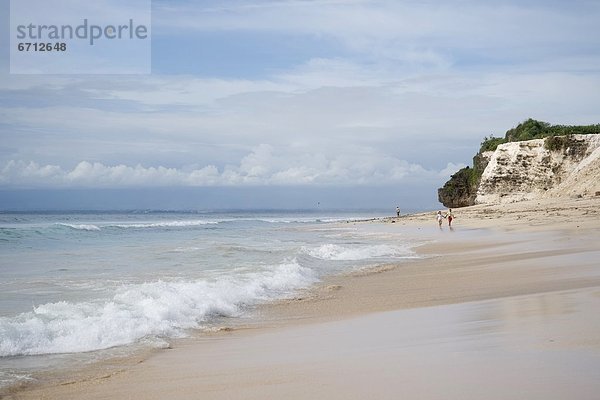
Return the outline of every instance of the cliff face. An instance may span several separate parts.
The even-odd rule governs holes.
[[[467,166],[451,176],[451,178],[442,188],[438,189],[438,200],[447,207],[454,208],[463,207],[473,205],[476,199],[478,182],[473,179],[474,175],[473,171]]]
[[[507,131],[504,137],[486,136],[482,142],[478,153],[473,159],[473,168],[467,167],[457,172],[442,188],[438,189],[438,199],[447,207],[459,207],[483,203],[496,203],[517,201],[549,196],[556,197],[566,196],[577,197],[600,196],[600,124],[582,126],[556,125],[530,118]]]
[[[492,150],[477,154],[473,159],[473,168],[467,167],[460,170],[452,176],[450,180],[446,182],[444,186],[438,190],[438,200],[447,207],[454,208],[467,206],[475,204],[479,184],[482,171],[486,168],[494,152]]]
[[[576,135],[554,137],[502,144],[492,153],[488,163],[483,172],[477,187],[474,203],[504,203],[544,197],[579,197],[600,196],[600,134]]]

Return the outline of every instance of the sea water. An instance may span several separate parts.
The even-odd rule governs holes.
[[[414,244],[400,234],[365,234],[350,222],[383,215],[379,213],[254,212],[244,213],[103,212],[99,213],[0,213],[0,388],[31,377],[38,369],[47,368],[59,359],[68,362],[69,356],[115,348],[124,349],[142,346],[159,346],[175,338],[181,338],[224,323],[252,317],[253,306],[288,297],[318,282],[325,276],[415,257],[411,249]]]

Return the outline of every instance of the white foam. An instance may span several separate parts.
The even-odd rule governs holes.
[[[171,251],[175,253],[182,253],[195,252],[201,250],[201,248],[200,247],[190,246],[188,247],[179,247],[175,248],[172,250]]]
[[[221,222],[253,221],[277,224],[305,223],[330,223],[351,221],[364,220],[369,218],[355,217],[320,217],[316,216],[314,217],[305,217],[291,218],[275,217],[271,218],[259,217],[237,218],[233,219],[221,220]]]
[[[385,244],[377,245],[361,245],[343,246],[335,244],[325,244],[315,248],[309,249],[305,248],[302,250],[313,257],[324,260],[343,261],[353,261],[373,259],[391,257],[389,258],[400,257],[407,257],[412,255],[411,251],[405,247],[395,246]]]
[[[71,303],[66,301],[36,306],[32,312],[24,313],[12,318],[0,318],[0,356],[30,355],[92,351],[132,343],[141,339],[184,336],[186,329],[198,328],[215,316],[239,316],[245,306],[291,295],[296,290],[313,284],[317,279],[313,271],[298,264],[295,259],[270,268],[222,278],[216,281],[205,280],[168,282],[160,281],[124,286],[108,301]]]
[[[264,218],[260,217],[252,218],[232,218],[209,220],[183,220],[161,221],[136,222],[128,223],[106,223],[98,225],[88,224],[76,224],[60,223],[57,225],[65,226],[77,230],[98,231],[104,228],[120,228],[124,229],[131,228],[139,229],[148,228],[168,228],[189,227],[218,224],[225,222],[235,222],[248,221],[263,222],[277,224],[304,223],[310,223],[323,222],[327,223],[347,221],[348,218],[301,218],[292,219],[286,218]]]
[[[93,231],[99,231],[102,229],[101,228],[95,225],[91,224],[74,224],[60,223],[57,225],[68,227],[76,230]]]
[[[19,382],[23,383],[34,382],[35,380],[34,378],[26,374],[21,373],[17,373],[13,371],[0,371],[0,392],[3,387],[7,387],[19,383]]]
[[[208,225],[217,224],[222,221],[202,220],[182,220],[180,221],[169,221],[149,222],[139,223],[117,224],[101,224],[100,226],[92,224],[80,224],[58,223],[57,225],[68,227],[75,230],[94,231],[99,231],[104,228],[135,228],[139,229],[144,228],[166,228],[189,227]]]
[[[181,221],[167,221],[155,222],[141,223],[121,224],[109,225],[110,227],[125,228],[141,228],[180,227],[187,227],[207,225],[214,224],[218,224],[220,221],[194,220],[185,220]]]

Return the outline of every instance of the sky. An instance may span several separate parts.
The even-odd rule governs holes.
[[[439,207],[436,190],[458,169],[469,164],[485,135],[499,136],[529,117],[557,124],[591,124],[600,122],[600,1],[485,0],[461,0],[440,1],[344,0],[151,1],[151,74],[125,75],[21,75],[9,73],[9,1],[0,0],[0,209],[173,208],[311,208],[320,203],[329,208],[394,208],[421,209]],[[96,7],[104,2],[114,7],[114,1],[96,0]]]

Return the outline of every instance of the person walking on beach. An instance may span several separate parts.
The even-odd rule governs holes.
[[[448,214],[447,212],[446,217],[448,220],[448,226],[450,227],[452,226],[452,222],[454,218],[454,216],[452,212],[452,209],[449,209]]]
[[[398,207],[396,207],[396,212],[398,218],[400,215],[400,208]]]
[[[444,217],[443,216],[441,211],[438,211],[436,216],[437,222],[438,220],[438,224],[441,230],[442,227],[442,222]]]

